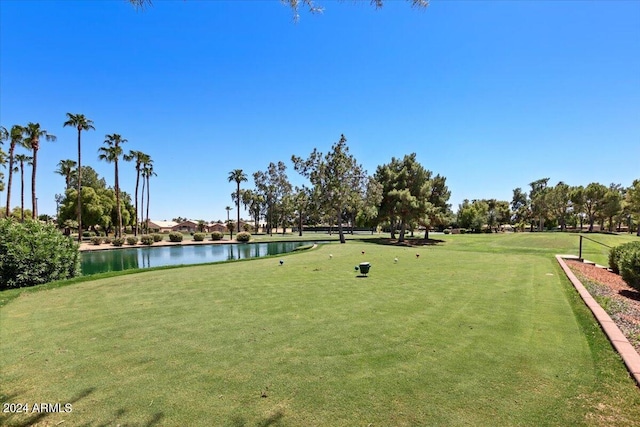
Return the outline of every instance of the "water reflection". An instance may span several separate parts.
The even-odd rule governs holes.
[[[103,272],[116,271],[139,268],[146,268],[170,265],[194,264],[230,260],[253,258],[290,252],[296,248],[309,242],[276,242],[272,243],[224,244],[151,247],[120,249],[116,250],[83,252],[81,256],[82,275],[89,275]]]

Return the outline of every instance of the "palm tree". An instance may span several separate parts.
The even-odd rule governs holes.
[[[149,220],[149,211],[150,189],[149,181],[151,176],[158,176],[154,171],[153,166],[153,161],[149,158],[143,163],[142,172],[143,180],[147,181],[146,182],[147,202],[146,210],[145,227],[146,232],[148,232]],[[144,181],[143,183],[143,194],[144,192]],[[144,206],[144,199],[143,204]]]
[[[71,178],[76,169],[77,164],[75,161],[68,159],[62,160],[58,163],[58,169],[54,172],[60,175],[65,177],[66,189],[69,189],[70,185]]]
[[[23,130],[25,138],[25,146],[33,150],[32,167],[32,205],[33,209],[32,216],[33,220],[37,218],[37,209],[36,186],[37,158],[37,153],[40,147],[40,138],[44,138],[48,141],[56,141],[56,136],[49,134],[47,130],[42,129],[39,123],[34,123],[30,122]]]
[[[122,156],[123,152],[121,144],[128,142],[118,134],[105,135],[105,140],[104,142],[106,146],[99,148],[99,159],[115,165],[115,182],[116,204],[118,219],[118,227],[116,231],[116,237],[121,237],[122,233],[122,219],[120,203],[119,175],[118,166],[118,159]]]
[[[138,228],[139,224],[138,219],[138,196],[139,182],[143,164],[150,161],[150,156],[140,151],[130,150],[128,154],[125,154],[123,158],[127,161],[135,161],[136,176],[135,197],[135,222],[134,235],[138,235]]]
[[[229,171],[228,182],[236,181],[237,185],[237,190],[235,194],[235,197],[237,209],[237,232],[240,232],[240,182],[247,182],[247,176],[242,169],[236,169],[230,172]]]
[[[6,217],[9,217],[10,213],[10,204],[11,194],[12,180],[13,172],[17,172],[17,167],[14,166],[15,156],[15,150],[16,146],[24,146],[23,136],[24,132],[24,127],[17,125],[13,125],[10,131],[10,143],[8,156],[9,164],[9,173],[8,177],[7,188]]]
[[[78,132],[78,156],[77,169],[78,173],[77,180],[77,210],[78,232],[78,240],[80,243],[82,238],[81,197],[81,131],[95,130],[92,120],[88,119],[82,114],[76,114],[66,113],[68,120],[64,122],[63,127],[71,126],[76,128]]]
[[[28,165],[32,165],[33,158],[24,154],[19,154],[15,156],[15,160],[19,163],[19,169],[21,173],[21,222],[24,222],[24,167],[25,163]]]

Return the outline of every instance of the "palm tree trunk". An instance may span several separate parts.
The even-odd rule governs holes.
[[[147,201],[146,216],[145,229],[146,233],[148,233],[149,225],[149,209],[150,193],[150,189],[149,191],[150,185],[150,176],[147,176]]]
[[[13,142],[10,146],[9,155],[9,171],[7,187],[6,215],[6,217],[9,217],[10,213],[11,186],[12,186],[13,165],[14,159],[15,144]]]
[[[141,200],[141,212],[144,212],[145,190],[146,184],[146,180],[144,176],[143,177],[142,183]],[[142,223],[144,219],[144,213],[143,213],[141,217],[141,219],[140,223]]]
[[[82,242],[82,218],[81,214],[82,210],[81,203],[81,130],[82,129],[78,128],[78,161],[77,168],[78,166],[77,179],[77,211],[78,233],[78,242]]]
[[[32,219],[36,220],[37,216],[36,187],[36,181],[37,161],[38,141],[36,138],[33,142],[33,148],[32,171],[32,210],[33,208],[32,215]]]
[[[139,185],[140,169],[139,164],[138,162],[136,166],[137,174],[135,190],[135,224],[134,235],[137,236],[138,234],[138,224],[139,226],[138,219],[138,189]]]
[[[240,181],[237,181],[237,191],[236,195],[237,201],[236,199],[237,209],[237,233],[241,232],[240,231],[240,213],[239,209],[240,203]]]
[[[24,165],[22,161],[20,165],[21,175],[21,222],[24,222]]]
[[[118,162],[116,158],[115,163],[115,182],[116,200],[118,219],[118,234],[117,232],[118,237],[122,237],[122,219],[120,203],[120,196],[119,181],[118,166]]]

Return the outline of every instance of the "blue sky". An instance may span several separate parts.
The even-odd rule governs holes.
[[[139,13],[125,1],[49,1],[1,0],[0,5],[0,122],[4,127],[35,121],[59,138],[53,143],[44,142],[39,152],[38,183],[39,213],[55,213],[54,194],[63,192],[64,178],[53,173],[60,159],[77,159],[75,130],[61,127],[67,112],[84,114],[95,122],[96,131],[83,134],[83,164],[92,166],[112,184],[114,166],[98,161],[96,153],[106,134],[119,133],[129,141],[123,148],[140,150],[152,155],[158,175],[151,183],[151,218],[168,219],[179,216],[209,220],[226,219],[225,205],[233,206],[230,195],[236,186],[227,182],[228,172],[239,167],[249,175],[267,168],[269,162],[286,161],[292,184],[303,183],[290,164],[291,154],[305,157],[316,147],[325,153],[344,133],[352,153],[371,175],[379,165],[413,152],[426,168],[447,177],[454,212],[464,198],[494,198],[511,201],[512,190],[544,177],[576,185],[620,183],[627,187],[640,173],[640,1],[433,1],[426,10],[414,10],[407,1],[390,0],[378,11],[367,2],[316,0],[326,9],[320,16],[301,12],[299,23],[293,23],[291,10],[277,1],[155,1],[153,7]],[[133,165],[121,166],[121,188],[133,194],[135,179]],[[18,186],[14,188],[13,206],[19,204]]]

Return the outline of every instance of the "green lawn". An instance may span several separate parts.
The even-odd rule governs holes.
[[[571,425],[640,425],[640,391],[551,255],[577,251],[576,235],[540,234],[432,236],[446,241],[436,246],[409,248],[354,241],[274,258],[143,272],[100,279],[23,294],[0,309],[0,391],[3,403],[72,403],[73,413],[0,415],[0,424],[13,425],[67,425],[258,426]],[[364,260],[373,264],[368,278],[360,278],[353,267]],[[607,245],[621,243],[633,237],[596,236]],[[602,255],[594,246],[587,258]]]

